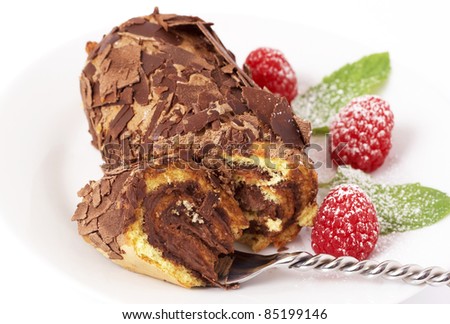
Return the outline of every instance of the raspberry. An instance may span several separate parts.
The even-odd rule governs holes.
[[[362,170],[366,172],[372,172],[382,165],[391,148],[391,135],[394,124],[394,116],[388,103],[380,97],[374,96],[363,96],[351,100],[349,104],[342,109],[330,126],[331,138],[332,160],[339,165],[350,165],[354,168]]]
[[[317,253],[324,253],[332,255],[336,257],[343,256],[351,256],[361,260],[365,260],[374,249],[378,238],[379,230],[379,225],[377,220],[375,208],[368,196],[356,185],[341,185],[332,189],[323,202],[319,209],[311,235],[313,250]]]
[[[267,87],[272,92],[280,95],[286,97],[289,102],[293,100],[297,95],[297,78],[291,66],[284,56],[279,50],[268,48],[258,48],[249,54],[245,62],[251,73],[252,79],[261,87]]]

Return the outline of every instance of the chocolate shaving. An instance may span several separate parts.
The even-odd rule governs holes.
[[[111,190],[111,184],[109,180],[107,179],[103,179],[100,184],[100,191],[102,196],[106,196],[110,194]]]
[[[83,75],[81,75],[80,80],[80,89],[83,101],[83,105],[86,107],[92,107],[93,101],[93,96],[91,84],[88,78],[87,78]]]
[[[162,84],[163,80],[165,76],[165,74],[163,70],[159,71],[157,71],[157,72],[153,74],[151,79],[152,81],[152,86],[155,87],[156,87]],[[167,64],[166,65],[167,67]]]
[[[81,220],[85,219],[87,217],[88,207],[89,206],[88,203],[83,201],[77,205],[77,208],[74,214],[71,219],[72,221]]]
[[[201,111],[209,107],[211,102],[218,101],[222,97],[220,93],[215,85],[211,83],[204,85],[195,85],[179,83],[176,89],[175,95],[179,103],[183,104],[189,107],[193,107],[193,105],[197,105]]]
[[[294,114],[293,118],[299,129],[302,136],[303,142],[306,144],[304,145],[309,145],[310,143],[310,138],[312,133],[312,129],[311,124],[309,121],[302,119]]]
[[[141,55],[142,66],[147,76],[154,72],[156,69],[160,68],[162,64],[163,64],[167,57],[166,55],[160,54],[154,54],[150,55],[143,51]]]
[[[109,251],[108,253],[108,257],[113,260],[118,259],[123,259],[121,255],[117,253],[116,253],[113,251]]]
[[[133,108],[129,105],[124,105],[122,108],[111,122],[110,125],[110,129],[109,134],[112,139],[116,139],[119,135],[124,129],[129,121],[134,117],[134,113]]]
[[[106,58],[109,54],[112,48],[112,44],[108,44],[104,49],[97,57],[98,65],[100,65],[101,66]],[[110,66],[106,67],[104,68],[110,68],[108,67]]]
[[[241,80],[245,86],[255,86],[255,84],[251,78],[240,69],[237,65],[233,56],[229,51],[227,51],[215,33],[209,27],[202,23],[197,22],[197,26],[220,54],[225,58],[228,63],[233,65],[236,69],[239,76]]]
[[[132,45],[127,45],[119,48],[112,48],[111,51],[107,57],[111,62],[111,63],[106,73],[100,75],[99,82],[100,80],[100,93],[102,97],[109,92],[107,91],[114,87],[121,88],[131,85],[139,81],[139,76],[140,58],[141,52],[140,47]]]
[[[168,25],[165,20],[166,19],[170,18],[166,16],[176,16],[174,15],[161,15],[159,12],[159,11],[158,7],[155,7],[153,14],[153,15],[155,19],[158,23],[160,25],[164,28],[165,31],[168,31]]]
[[[124,219],[123,213],[121,209],[116,209],[111,211],[106,214],[104,214],[98,218],[98,231],[102,238],[106,243],[109,243],[122,232],[123,227]]]
[[[134,87],[130,86],[125,88],[120,92],[119,98],[119,102],[118,100],[117,103],[119,105],[131,105],[133,102],[133,88]]]
[[[121,29],[123,30],[124,26],[125,27],[136,25],[139,25],[144,24],[147,20],[143,17],[135,17],[130,19],[121,25],[120,28]]]
[[[208,109],[212,106],[211,104],[218,101],[219,100],[221,96],[217,96],[217,94],[207,91],[202,91],[204,92],[200,92],[198,96],[197,104],[200,110],[203,110]]]
[[[145,187],[145,181],[140,177],[135,177],[126,191],[126,196],[132,208],[138,208],[141,201],[144,199],[145,195],[145,191],[139,189]]]
[[[241,115],[248,111],[248,107],[239,99],[237,95],[235,95],[233,89],[238,89],[236,88],[231,88],[226,90],[226,97],[230,106],[231,106],[235,114]],[[238,95],[241,95],[240,91]]]
[[[99,206],[102,200],[100,189],[100,186],[98,185],[93,187],[92,202],[94,208]]]
[[[169,87],[163,86],[155,86],[154,88],[153,86],[154,93],[158,95],[160,95],[167,91],[168,89],[169,91]]]
[[[170,98],[171,99],[166,102],[162,101],[158,102],[155,109],[151,120],[145,137],[148,139],[156,140],[157,139],[159,135],[155,136],[152,136],[156,128],[157,123],[162,113],[166,108],[170,106],[173,97],[173,93],[170,93]]]
[[[272,94],[266,91],[257,88],[243,87],[242,92],[243,97],[246,101],[249,109],[260,119],[266,124],[270,126],[272,112],[274,111],[277,101],[276,97]]]
[[[96,69],[94,65],[90,62],[88,62],[83,70],[84,75],[92,82],[93,81],[93,77],[96,71]]]
[[[123,258],[119,255],[123,252],[120,249],[120,247],[116,240],[113,240],[112,242],[108,244],[112,251],[114,252],[114,257],[111,257],[111,254],[110,257],[110,258],[114,259],[115,256],[116,259],[120,259]]]
[[[163,41],[169,44],[178,45],[182,42],[176,34],[170,33],[165,30],[160,25],[145,21],[144,23],[134,24],[122,26],[122,30],[129,33],[150,38],[155,38]]]
[[[284,143],[293,145],[299,147],[304,145],[301,134],[294,120],[292,111],[286,99],[283,98],[276,103],[274,111],[271,115],[271,119],[270,123],[273,130],[275,134],[279,135],[282,139]]]
[[[112,198],[103,198],[101,203],[96,207],[90,209],[86,218],[86,222],[90,222],[90,221],[99,217],[107,212],[109,208],[113,205],[113,201]]]
[[[211,70],[215,67],[208,63],[205,59],[186,50],[180,47],[175,46],[171,45],[161,45],[161,50],[165,53],[170,56],[174,64],[179,64],[185,66],[190,66],[199,70],[202,68],[207,70]]]
[[[104,103],[100,96],[100,85],[98,81],[96,81],[92,86],[92,102],[91,106],[95,108],[96,107],[102,106]]]
[[[151,23],[142,18],[140,21],[133,21],[135,22],[129,21],[121,26],[121,30],[137,35],[139,35],[147,37],[155,37],[155,33],[162,28],[161,27],[161,26],[157,24]]]
[[[140,81],[134,84],[133,87],[134,97],[137,103],[141,105],[147,105],[149,102],[149,85],[148,80],[142,68],[139,69]]]
[[[221,68],[222,72],[229,74],[232,74],[234,72],[235,68],[235,64],[229,64]]]
[[[97,232],[95,232],[88,235],[88,236],[92,243],[98,248],[99,248],[105,252],[109,252],[110,248],[109,247],[103,240],[99,235]]]
[[[195,26],[198,24],[202,24],[206,26],[210,26],[214,24],[212,23],[206,22],[199,18],[195,16],[181,16],[170,14],[159,14],[160,19],[164,19],[165,24],[169,27],[168,28],[172,27],[185,26]]]
[[[83,188],[78,191],[78,194],[77,192],[78,197],[83,197],[87,196],[91,191],[92,193],[92,188],[90,184],[91,183],[87,184],[83,187]]]
[[[217,111],[213,110],[204,110],[202,111],[197,113],[189,116],[184,119],[183,120],[184,128],[184,132],[186,133],[193,132],[197,132],[204,128],[206,124],[218,119],[220,115]]]
[[[90,52],[88,56],[88,60],[92,60],[98,55],[102,53],[108,46],[109,45],[114,43],[118,40],[120,39],[120,35],[117,34],[118,28],[114,27],[110,33],[108,35],[104,36],[101,42],[97,44],[96,48]]]
[[[78,231],[80,235],[87,235],[94,232],[98,230],[97,219],[98,218],[95,218],[88,223],[84,222],[86,221],[84,220],[79,221],[78,226]]]

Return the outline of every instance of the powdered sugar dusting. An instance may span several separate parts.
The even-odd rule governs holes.
[[[305,94],[299,96],[293,101],[292,106],[294,110],[298,115],[311,121],[313,128],[322,132],[326,130],[332,119],[342,107],[343,107],[352,99],[365,94],[371,93],[387,79],[390,69],[389,53],[378,53],[364,57],[358,61],[344,66],[330,75],[324,78],[322,82],[314,87],[309,89]]]
[[[336,176],[332,183],[334,185],[345,183],[356,184],[362,188],[371,199],[377,210],[377,214],[381,228],[381,233],[385,234],[393,232],[402,232],[427,226],[438,221],[450,213],[450,198],[446,194],[434,189],[425,187],[419,184],[391,185],[373,182],[370,176],[361,171],[345,167],[340,167]]]
[[[338,164],[343,164],[350,165],[355,168],[369,172],[373,171],[382,165],[391,148],[391,136],[394,123],[394,116],[388,103],[380,97],[372,95],[367,95],[352,99],[349,104],[344,107],[334,119],[330,127],[332,138],[332,145],[333,159]]]
[[[306,117],[312,124],[314,128],[322,127],[325,125],[329,125],[339,109],[343,107],[354,98],[361,94],[359,89],[368,87],[378,80],[376,77],[362,79],[361,82],[348,82],[338,79],[331,83],[322,83],[313,88],[313,91],[308,91],[303,95],[298,97],[292,102],[292,106],[295,112],[300,116]],[[333,107],[339,107],[334,109]]]
[[[323,202],[318,213],[311,236],[313,249],[317,253],[327,253],[336,256],[352,256],[359,259],[366,259],[368,255],[372,252],[378,239],[379,227],[376,216],[375,208],[368,197],[358,186],[350,184],[351,185],[341,185],[332,189]]]

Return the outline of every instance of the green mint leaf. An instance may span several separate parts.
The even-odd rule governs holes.
[[[355,184],[361,187],[368,195],[376,207],[378,219],[380,223],[381,234],[387,234],[393,232],[402,232],[416,229],[434,224],[445,217],[450,214],[450,197],[446,194],[438,190],[420,185],[419,183],[415,183],[398,185],[388,185],[374,182],[370,176],[359,170],[356,170],[349,167],[339,167],[336,175],[329,185],[333,187],[340,184]]]
[[[352,99],[359,96],[375,92],[384,82],[388,78],[390,70],[390,62],[389,53],[385,52],[366,56],[355,62],[344,66],[330,75],[324,78],[321,83],[311,88],[304,94],[299,96],[293,101],[292,106],[295,113],[301,117],[311,121],[314,133],[319,134],[327,133],[331,120],[338,112],[343,107]]]

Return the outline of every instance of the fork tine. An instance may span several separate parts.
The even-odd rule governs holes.
[[[241,283],[250,279],[256,276],[262,272],[268,269],[272,266],[291,261],[298,253],[283,253],[267,255],[263,255],[243,252],[241,251],[235,251],[233,255],[233,260],[228,275],[220,280],[223,284],[229,285],[236,283]]]

